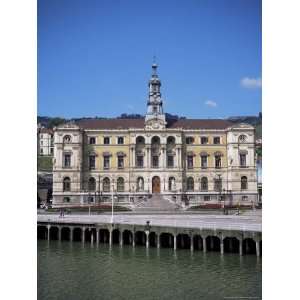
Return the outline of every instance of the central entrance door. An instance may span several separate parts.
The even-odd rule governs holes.
[[[160,178],[158,176],[154,176],[156,177],[153,177],[152,182],[152,193],[160,193]]]

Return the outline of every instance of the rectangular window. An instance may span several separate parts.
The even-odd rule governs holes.
[[[96,138],[94,137],[90,137],[89,140],[89,144],[95,144],[96,142]]]
[[[43,149],[40,149],[40,154],[43,155]]]
[[[43,145],[43,141],[40,141],[40,144]]]
[[[210,196],[209,195],[205,195],[204,197],[204,201],[210,201]]]
[[[104,144],[110,144],[110,138],[108,137],[104,137]]]
[[[217,192],[221,192],[222,190],[222,179],[215,179],[214,182],[214,190]]]
[[[208,137],[201,137],[201,144],[208,144]]]
[[[122,156],[118,156],[118,168],[120,169],[124,168],[124,157]]]
[[[220,137],[214,137],[213,142],[215,144],[220,144]]]
[[[96,156],[92,155],[90,156],[89,157],[89,169],[91,170],[95,169],[95,157]]]
[[[248,201],[248,196],[242,196],[242,201]]]
[[[167,158],[167,167],[170,168],[174,167],[174,156],[172,155],[168,155]]]
[[[104,156],[104,169],[109,169],[110,165],[110,157],[108,156]]]
[[[186,137],[186,144],[193,144],[194,142],[194,138],[192,137]]]
[[[142,155],[138,155],[137,157],[136,164],[137,167],[142,168],[143,166],[143,156]]]
[[[51,147],[50,150],[51,155],[53,155],[54,151],[53,147],[52,149]]]
[[[201,156],[201,168],[207,168],[207,156]]]
[[[64,167],[69,168],[67,167],[71,167],[71,155],[69,154],[64,154]]]
[[[219,168],[217,169],[221,168],[221,156],[215,156],[215,168]]]
[[[187,159],[187,165],[189,169],[192,168],[193,168],[193,156],[188,156]]]
[[[118,137],[117,142],[119,144],[124,144],[124,137]]]
[[[154,168],[158,168],[159,166],[159,157],[155,155],[156,156],[152,156],[152,167]]]
[[[246,167],[246,154],[240,154],[240,167]]]

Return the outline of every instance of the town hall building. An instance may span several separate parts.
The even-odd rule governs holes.
[[[157,64],[152,64],[152,77],[149,82],[149,92],[147,104],[147,111],[144,119],[89,119],[64,124],[54,129],[53,188],[53,207],[68,206],[110,204],[113,196],[115,205],[124,206],[133,208],[141,202],[146,202],[154,196],[175,203],[180,207],[200,206],[208,204],[232,206],[237,205],[254,205],[258,202],[255,150],[255,136],[254,127],[248,124],[234,124],[224,119],[185,119],[167,120],[163,108],[163,102],[160,91],[161,82],[157,74]]]

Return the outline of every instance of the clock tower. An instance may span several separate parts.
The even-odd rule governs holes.
[[[166,122],[165,118],[165,114],[163,112],[163,102],[162,102],[160,89],[161,85],[160,79],[158,78],[157,71],[157,67],[158,67],[156,63],[152,63],[152,75],[148,85],[149,87],[149,93],[147,105],[147,111],[145,119],[145,124],[146,128],[161,129],[165,128]]]

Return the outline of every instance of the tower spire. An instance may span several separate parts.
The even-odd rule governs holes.
[[[153,59],[152,68],[152,74],[148,84],[149,88],[149,94],[148,98],[147,107],[146,121],[150,119],[161,119],[164,124],[165,120],[165,116],[163,112],[163,102],[161,98],[161,91],[160,93],[161,82],[158,76],[157,71],[158,66],[156,63],[156,58],[154,55]]]

